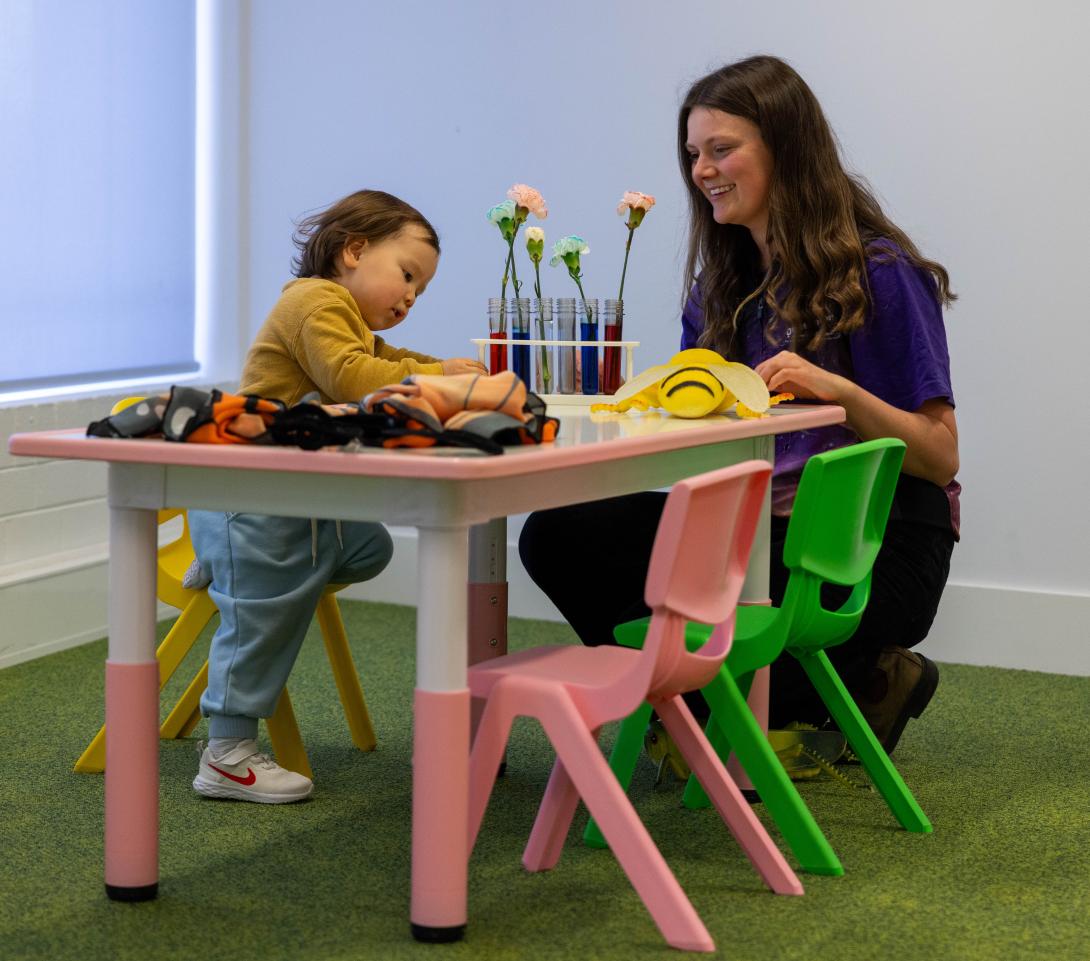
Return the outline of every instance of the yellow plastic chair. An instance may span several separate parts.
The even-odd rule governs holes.
[[[157,560],[157,595],[160,600],[182,612],[157,650],[161,691],[217,610],[206,588],[190,589],[182,586],[183,577],[194,558],[187,517],[182,509],[166,509],[159,512],[158,518],[160,526],[178,516],[183,518],[183,530],[178,538],[159,548]],[[361,751],[373,751],[377,742],[369,712],[360,684],[335,595],[344,585],[331,585],[322,595],[316,611],[326,650],[354,744]],[[267,725],[275,756],[280,766],[314,778],[301,737],[286,686]],[[200,720],[199,700],[207,685],[208,665],[207,660],[160,727],[160,737],[172,739],[189,736]],[[74,770],[83,773],[99,773],[105,770],[105,728],[104,724],[74,765]],[[114,405],[113,413],[144,398],[129,398]]]

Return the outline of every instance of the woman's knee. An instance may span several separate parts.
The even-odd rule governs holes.
[[[536,512],[529,515],[526,519],[520,533],[518,543],[519,555],[524,567],[530,575],[534,575],[539,566],[541,555],[549,550],[550,537],[548,524],[542,522],[542,515],[551,512]]]
[[[864,617],[864,626],[874,629],[870,632],[885,638],[885,642],[909,648],[917,644],[926,637],[935,618],[948,577],[954,537],[951,532],[919,525],[891,522],[874,568],[871,595]]]
[[[577,512],[571,508],[558,508],[533,513],[528,516],[520,533],[518,545],[520,559],[526,571],[535,582],[541,584],[541,578],[547,578],[560,566],[564,566],[569,561],[573,544],[579,544]]]
[[[625,555],[635,550],[642,552],[653,541],[665,501],[666,493],[652,491],[589,502],[533,513],[527,519],[518,543],[523,562],[552,564],[558,562],[569,565],[576,553],[581,563],[615,560],[618,554]]]

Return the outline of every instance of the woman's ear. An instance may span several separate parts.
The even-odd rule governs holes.
[[[354,270],[359,264],[360,256],[367,243],[366,239],[357,239],[346,244],[342,251],[342,261],[345,267],[350,270]]]

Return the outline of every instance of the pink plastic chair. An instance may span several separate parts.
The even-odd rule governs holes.
[[[779,894],[802,894],[803,887],[745,800],[679,695],[703,687],[717,674],[730,647],[735,610],[771,469],[766,462],[753,461],[676,483],[668,497],[653,549],[644,595],[653,616],[643,650],[614,647],[548,646],[522,651],[469,667],[471,695],[486,700],[470,763],[469,848],[474,846],[515,716],[537,717],[558,755],[522,861],[529,871],[547,870],[557,863],[578,803],[582,798],[668,944],[683,950],[714,951],[712,939],[636,813],[596,743],[601,725],[625,717],[645,700],[650,702],[729,828],[766,883]],[[687,653],[683,636],[687,621],[719,625],[702,649]]]

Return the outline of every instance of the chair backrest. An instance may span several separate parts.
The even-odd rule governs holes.
[[[790,575],[782,606],[792,617],[788,646],[822,647],[850,637],[862,614],[868,598],[872,568],[882,542],[905,451],[905,443],[895,438],[882,438],[811,456],[803,470],[793,507],[782,557]],[[826,611],[821,604],[821,585],[826,582],[853,588],[852,596],[838,611]]]
[[[742,587],[771,472],[771,465],[763,461],[751,461],[677,482],[668,496],[653,547],[645,589],[645,600],[653,614],[642,654],[651,660],[648,691],[665,695],[696,689],[709,682],[719,669],[729,649],[733,633],[734,612]],[[718,626],[707,643],[695,653],[686,650],[684,639],[685,623],[690,620]]]
[[[791,570],[799,568],[825,580],[844,585],[855,585],[868,574],[881,545],[905,450],[904,442],[891,438],[882,438],[815,455],[808,460],[800,479],[784,549],[784,563]]]
[[[158,518],[160,526],[177,516],[181,516],[183,524],[181,531],[175,539],[160,546],[157,553],[157,595],[160,600],[182,611],[201,589],[183,588],[183,579],[195,556],[190,534],[187,515],[184,510],[176,508],[168,508],[159,511]]]

